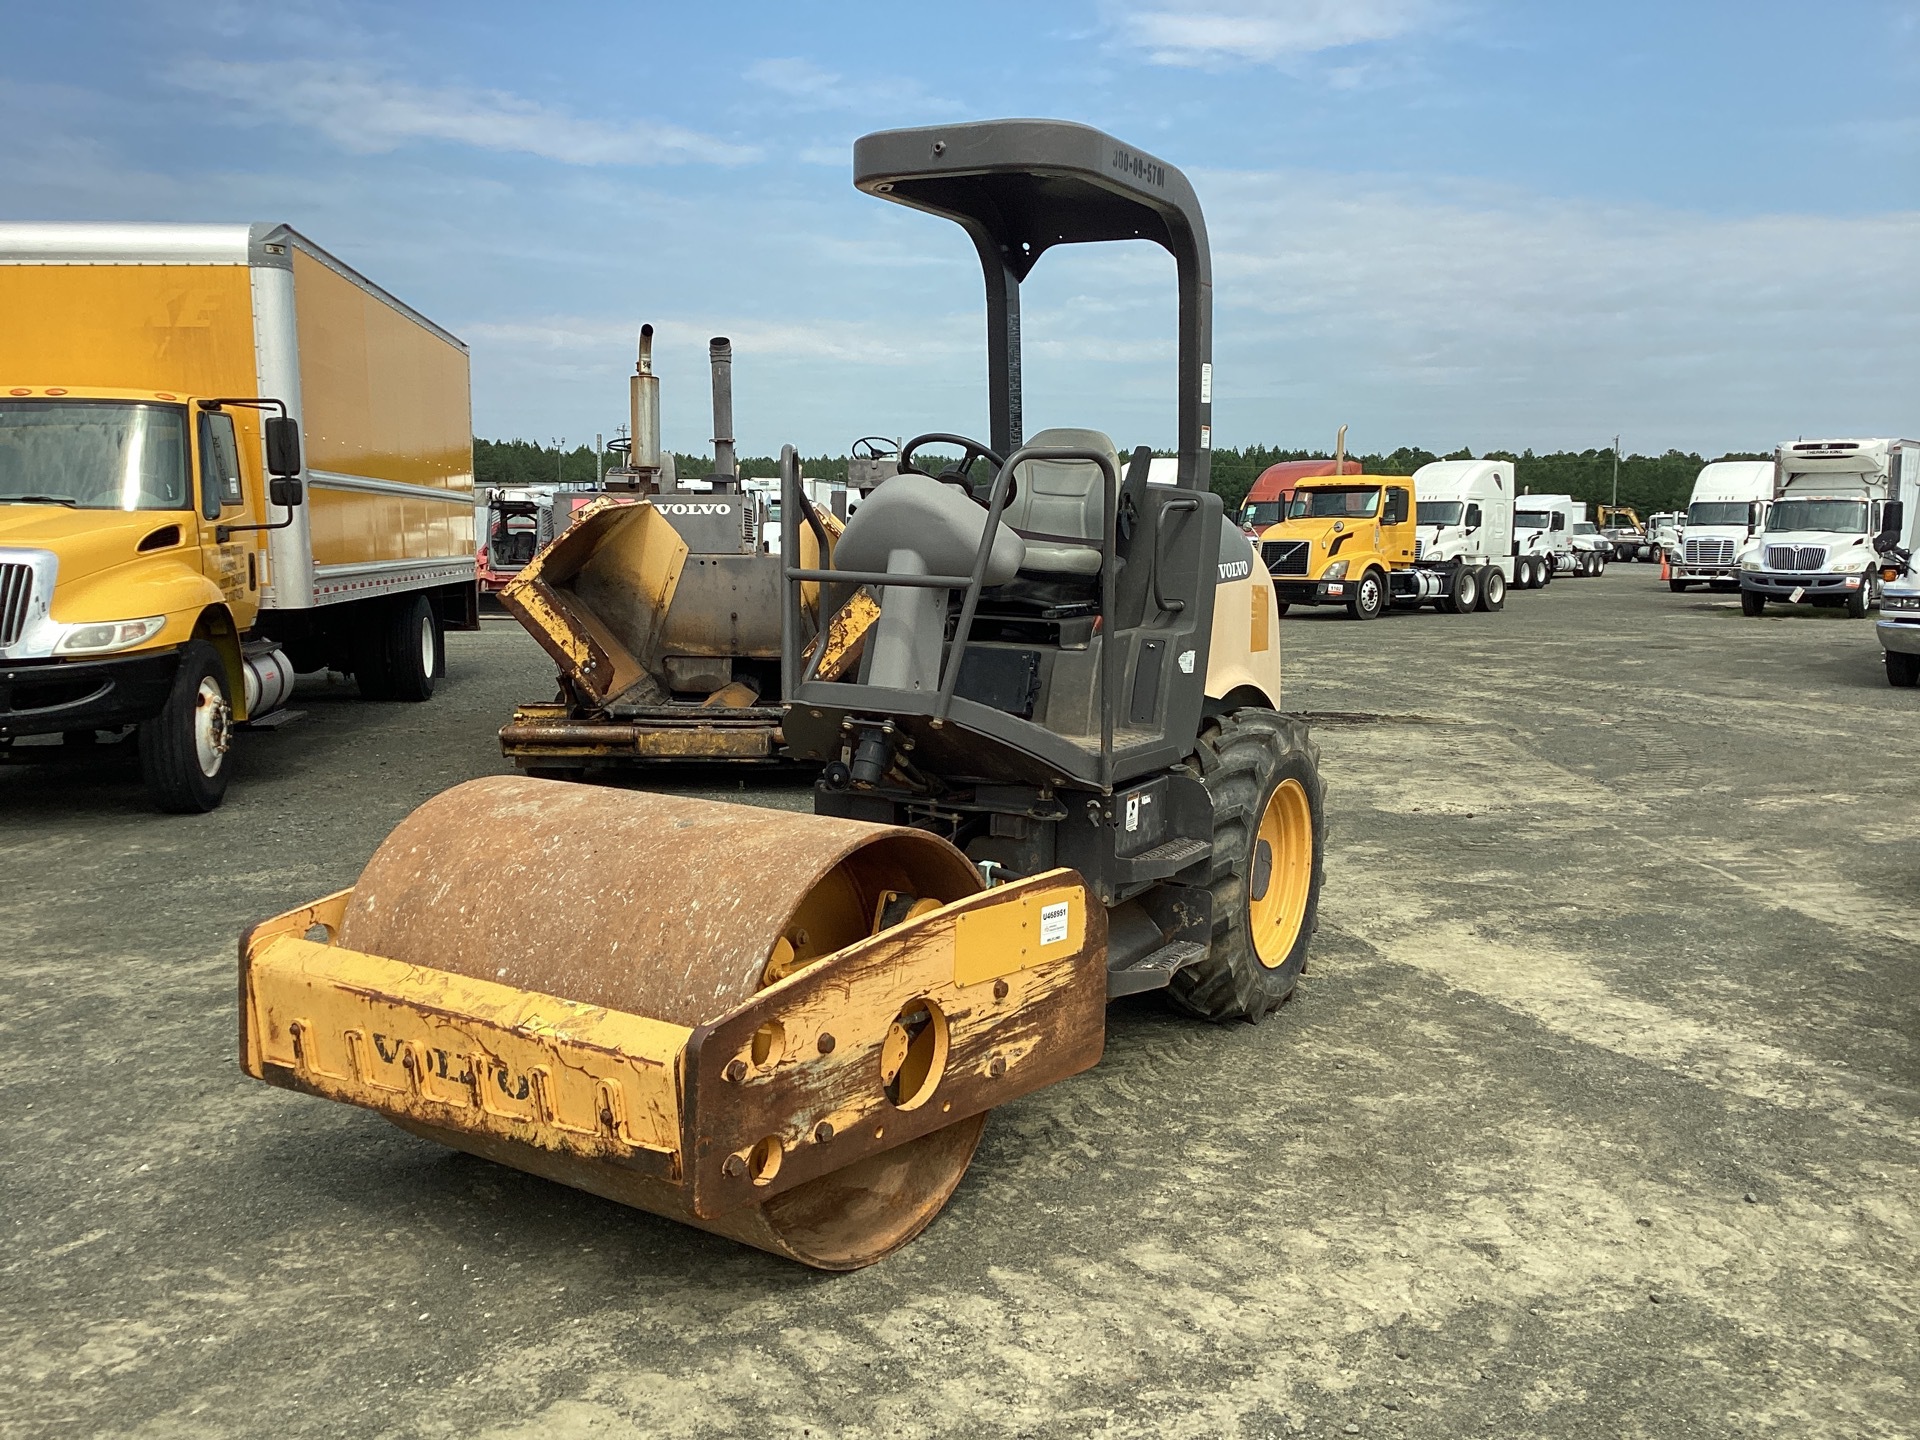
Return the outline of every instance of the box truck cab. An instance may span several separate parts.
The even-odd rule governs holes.
[[[1411,608],[1429,603],[1451,612],[1502,608],[1512,556],[1482,557],[1477,550],[1427,564],[1420,563],[1415,478],[1359,475],[1306,478],[1297,483],[1285,520],[1261,533],[1260,556],[1270,574],[1282,614],[1292,604],[1344,606],[1353,619],[1375,619],[1390,606]],[[1464,525],[1441,526],[1442,530],[1464,530]]]
[[[1774,473],[1774,496],[1762,531],[1744,548],[1739,561],[1743,613],[1760,616],[1769,600],[1844,608],[1849,615],[1860,618],[1880,605],[1880,559],[1873,547],[1887,500],[1900,499],[1911,524],[1920,522],[1915,492],[1920,486],[1920,442],[1896,439],[1792,441],[1779,446]]]
[[[355,674],[369,697],[426,699],[442,666],[441,628],[475,623],[470,421],[465,348],[287,228],[267,225],[0,225],[0,573],[0,757],[22,763],[87,752],[101,739],[133,741],[149,791],[163,810],[211,810],[226,791],[234,726],[268,716],[289,698],[295,671],[329,665]]]
[[[1693,485],[1677,556],[1670,568],[1670,588],[1678,594],[1701,582],[1715,589],[1739,588],[1738,555],[1761,529],[1773,494],[1775,462],[1769,461],[1717,461],[1704,466]]]

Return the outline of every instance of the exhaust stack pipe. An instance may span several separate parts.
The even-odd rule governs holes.
[[[721,336],[711,339],[709,350],[712,378],[714,468],[716,481],[737,481],[737,463],[733,430],[733,414],[731,380],[731,339]]]
[[[652,348],[653,326],[644,323],[640,330],[636,370],[630,381],[630,436],[629,467],[635,474],[635,489],[658,490],[662,472],[659,379],[652,369]]]
[[[1336,466],[1335,475],[1345,474],[1347,425],[1343,424],[1339,428],[1337,433],[1335,462]]]

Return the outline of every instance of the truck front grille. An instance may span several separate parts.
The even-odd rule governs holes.
[[[1262,547],[1262,559],[1271,575],[1306,576],[1310,542],[1298,540],[1266,541]]]
[[[33,593],[33,575],[30,566],[18,563],[0,563],[0,648],[9,647],[18,642],[25,628]]]
[[[1684,546],[1684,557],[1687,564],[1702,565],[1731,565],[1734,557],[1734,541],[1730,538],[1687,539]]]
[[[1819,571],[1825,564],[1827,557],[1827,548],[1822,546],[1768,546],[1766,552],[1767,568],[1777,571],[1810,572]]]

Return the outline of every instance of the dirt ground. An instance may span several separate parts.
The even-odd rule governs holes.
[[[1497,616],[1394,615],[1369,626],[1300,611],[1283,623],[1290,708],[1318,714],[1332,828],[1321,927],[1301,995],[1265,1025],[1203,1026],[1145,999],[1118,1006],[1099,1068],[995,1112],[972,1170],[942,1217],[906,1251],[865,1272],[834,1278],[421,1142],[368,1114],[251,1082],[235,1066],[234,942],[244,924],[351,883],[379,839],[416,803],[457,780],[502,769],[492,734],[514,701],[550,691],[544,658],[509,622],[450,639],[451,678],[429,706],[365,705],[347,685],[302,681],[294,724],[241,738],[230,801],[206,819],[152,815],[123,760],[0,775],[0,1435],[481,1437],[666,1436],[1905,1436],[1920,1432],[1920,1266],[1914,778],[1920,771],[1916,693],[1886,686],[1870,623],[1806,610],[1744,620],[1731,597],[1669,594],[1643,565],[1512,597]],[[687,788],[799,809],[806,790],[706,781]]]

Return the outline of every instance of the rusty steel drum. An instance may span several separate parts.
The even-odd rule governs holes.
[[[398,826],[369,861],[344,912],[339,943],[358,951],[690,1027],[713,1023],[784,971],[872,934],[883,891],[949,902],[980,890],[978,872],[954,846],[922,832],[813,815],[502,775],[468,782],[429,800]],[[985,1120],[979,1113],[747,1207],[710,1219],[692,1214],[683,1188],[655,1177],[520,1142],[393,1117],[395,1124],[444,1144],[725,1235],[824,1269],[852,1269],[872,1262],[914,1237],[939,1210],[967,1168]]]

